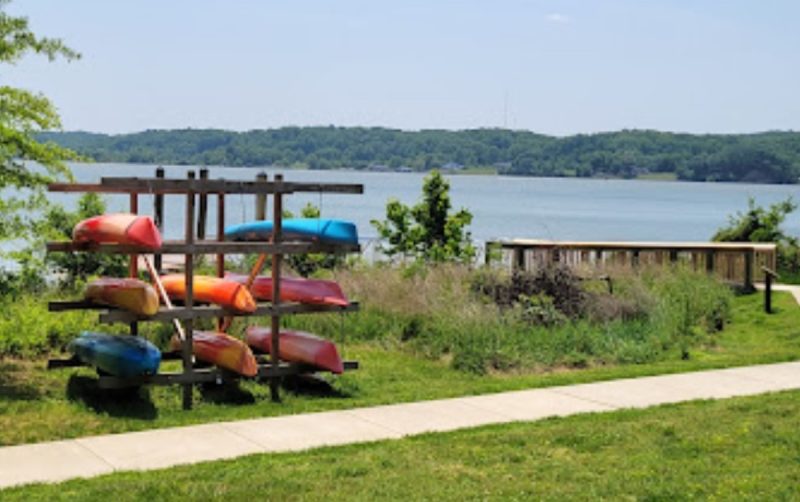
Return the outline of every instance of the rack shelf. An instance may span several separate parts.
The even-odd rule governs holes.
[[[349,194],[363,194],[363,185],[359,184],[278,182],[258,181],[248,181],[197,179],[176,179],[125,177],[117,177],[111,178],[105,177],[98,183],[71,184],[67,183],[55,183],[48,185],[48,190],[56,192],[89,192],[112,193],[169,194],[184,194],[188,191],[200,194],[291,194],[301,192],[319,192]]]
[[[191,308],[179,307],[172,309],[160,307],[158,312],[152,316],[148,317],[139,316],[133,313],[85,301],[60,301],[48,303],[48,311],[55,312],[73,310],[106,310],[99,315],[99,321],[103,324],[141,322],[164,322],[177,320],[229,317],[248,317],[318,313],[354,312],[359,310],[358,302],[352,302],[347,306],[316,305],[295,303],[282,303],[276,306],[272,304],[259,304],[255,312],[251,313],[234,312],[215,305],[196,305]]]
[[[333,244],[318,242],[285,241],[277,244],[266,242],[239,242],[197,241],[189,244],[183,241],[170,240],[164,242],[162,247],[157,250],[131,245],[86,243],[67,241],[50,242],[46,243],[46,252],[90,252],[110,254],[125,254],[129,255],[152,254],[273,254],[338,253],[360,252],[360,245],[338,244]]]

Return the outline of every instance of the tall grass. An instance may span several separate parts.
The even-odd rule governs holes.
[[[474,372],[545,369],[624,363],[644,363],[670,357],[691,357],[691,347],[713,342],[715,332],[721,329],[729,315],[731,291],[703,274],[682,268],[645,270],[637,274],[617,275],[615,295],[588,290],[585,311],[575,318],[550,326],[531,323],[524,302],[503,309],[486,296],[475,292],[475,281],[487,281],[487,275],[500,272],[475,272],[463,267],[443,265],[437,267],[406,269],[372,267],[336,272],[335,277],[351,297],[361,301],[362,309],[356,314],[296,317],[288,321],[291,326],[312,331],[337,340],[369,340],[410,351],[430,358],[447,360],[456,368]],[[492,276],[492,280],[505,280],[502,276]]]

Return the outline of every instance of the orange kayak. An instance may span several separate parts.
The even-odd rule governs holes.
[[[148,216],[143,216],[127,213],[118,213],[96,216],[79,222],[73,229],[73,242],[112,243],[140,246],[153,250],[161,249],[162,239],[160,234],[152,219]]]
[[[279,337],[280,359],[287,361],[303,363],[339,374],[344,370],[342,360],[334,343],[313,334],[301,331],[281,330]],[[271,353],[271,329],[251,325],[246,331],[245,340],[249,346],[266,353]]]
[[[193,354],[200,360],[248,377],[254,377],[258,371],[257,363],[251,349],[240,340],[224,333],[207,331],[193,331]],[[177,338],[173,338],[171,347],[175,350],[179,350],[181,344]]]
[[[196,301],[207,303],[213,303],[234,311],[246,313],[253,313],[256,309],[256,303],[249,291],[239,283],[215,277],[195,275],[193,283],[193,296]],[[170,274],[161,278],[164,288],[171,299],[185,299],[185,276],[181,274]]]
[[[93,281],[88,284],[85,291],[85,298],[93,302],[120,308],[144,316],[152,316],[158,311],[159,305],[158,295],[153,287],[143,281],[133,278],[101,278]]]
[[[347,306],[349,303],[338,283],[334,281],[286,277],[281,277],[280,301],[324,305]],[[255,298],[266,301],[272,301],[272,278],[268,276],[257,276],[250,290]],[[245,285],[249,276],[229,273],[224,278]]]

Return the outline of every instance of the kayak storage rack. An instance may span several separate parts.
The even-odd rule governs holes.
[[[155,224],[163,236],[164,224],[164,195],[185,196],[185,238],[181,240],[165,240],[158,252],[130,245],[79,243],[68,241],[46,243],[47,252],[124,254],[129,256],[129,277],[137,277],[139,273],[138,255],[153,255],[156,269],[161,273],[162,255],[183,255],[186,294],[183,304],[170,309],[162,305],[155,315],[148,317],[82,300],[50,302],[48,308],[53,312],[69,310],[98,310],[100,323],[127,323],[131,335],[138,336],[138,322],[181,322],[187,337],[181,341],[179,352],[162,352],[162,360],[181,359],[183,370],[127,378],[105,375],[98,375],[98,387],[109,389],[134,387],[144,385],[180,385],[183,391],[182,404],[184,409],[192,409],[193,385],[202,383],[235,381],[246,377],[195,361],[192,349],[192,336],[195,320],[232,317],[263,316],[271,318],[272,350],[270,355],[257,355],[258,372],[254,379],[269,381],[271,400],[280,401],[279,384],[282,377],[325,371],[305,364],[279,361],[280,316],[329,312],[351,312],[359,310],[359,303],[352,302],[345,306],[312,305],[280,302],[281,272],[283,256],[288,254],[361,252],[359,245],[298,241],[282,239],[283,196],[304,192],[319,193],[363,194],[363,184],[287,182],[279,173],[270,182],[265,173],[259,173],[254,181],[209,179],[207,169],[201,169],[199,179],[193,170],[188,171],[185,179],[165,179],[163,168],[157,168],[155,178],[119,177],[102,177],[99,183],[54,183],[47,186],[51,192],[125,194],[129,196],[129,213],[139,214],[139,198],[143,195],[153,195]],[[254,313],[236,313],[214,305],[195,305],[193,291],[195,255],[216,255],[216,277],[223,277],[225,273],[225,255],[264,254],[270,256],[273,289],[272,302],[259,303]],[[224,239],[226,195],[256,195],[255,215],[258,220],[266,219],[267,196],[273,196],[273,232],[270,242],[231,242]],[[205,234],[208,198],[216,197],[216,237],[208,238]],[[84,365],[78,358],[48,360],[48,369]],[[345,371],[358,369],[358,361],[344,361]]]

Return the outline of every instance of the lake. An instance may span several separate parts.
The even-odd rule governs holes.
[[[474,239],[480,241],[499,238],[533,238],[565,240],[705,241],[736,212],[746,210],[748,197],[754,197],[761,206],[800,194],[800,186],[654,181],[516,177],[471,175],[447,175],[451,185],[451,200],[454,208],[466,207],[474,214],[474,220],[470,228]],[[298,194],[285,197],[285,208],[297,213],[308,201],[321,207],[323,216],[354,221],[365,244],[377,236],[369,220],[384,218],[386,201],[392,197],[411,205],[419,199],[424,175],[417,173],[387,173],[352,171],[319,171],[248,168],[209,168],[211,178],[250,179],[263,170],[271,177],[276,173],[283,173],[286,181],[363,183],[364,195],[316,194]],[[77,180],[83,182],[97,181],[103,176],[128,176],[153,177],[156,165],[98,164],[71,164]],[[183,237],[184,196],[168,195],[166,199],[165,233],[167,238]],[[254,218],[254,196],[231,196],[226,199],[226,224],[234,224]],[[111,195],[107,197],[110,210],[123,211],[128,207],[128,196]],[[800,214],[793,214],[783,227],[791,234],[800,236]],[[167,177],[185,178],[187,171],[198,167],[165,166]],[[72,205],[78,196],[70,194],[53,194],[53,199]],[[140,200],[140,211],[152,214],[152,198],[148,196]],[[216,222],[214,197],[209,202],[209,222]]]

